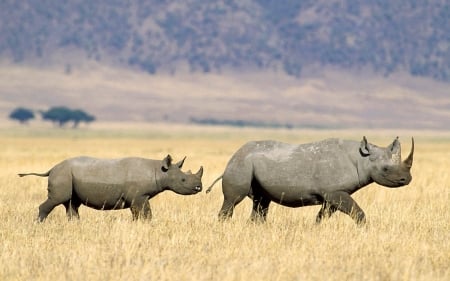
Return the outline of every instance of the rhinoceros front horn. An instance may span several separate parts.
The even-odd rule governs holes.
[[[409,168],[413,167],[412,166],[413,161],[414,147],[414,138],[412,138],[412,145],[411,150],[409,155],[404,161],[405,166]]]
[[[199,170],[196,174],[196,176],[200,177],[201,178],[203,174],[203,166],[201,166]]]

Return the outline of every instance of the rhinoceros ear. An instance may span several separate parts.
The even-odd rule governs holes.
[[[370,145],[367,141],[366,137],[364,136],[363,135],[363,140],[361,141],[360,148],[360,152],[363,156],[367,156],[371,154],[370,149]]]
[[[162,164],[161,169],[163,172],[167,172],[172,164],[172,157],[169,155],[168,155],[162,160]]]
[[[182,160],[177,163],[176,166],[179,166],[177,167],[181,169],[183,165],[186,158],[186,155]]]

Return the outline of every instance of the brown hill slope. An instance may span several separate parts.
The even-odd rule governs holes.
[[[22,106],[37,110],[44,110],[52,106],[63,105],[74,108],[81,108],[95,115],[99,121],[165,121],[186,123],[193,119],[198,120],[232,121],[243,120],[247,122],[323,128],[360,127],[450,129],[450,96],[447,84],[429,80],[396,75],[386,79],[367,74],[343,73],[336,70],[322,71],[300,80],[281,74],[264,72],[252,73],[192,74],[179,74],[175,75],[163,74],[151,75],[130,70],[113,68],[96,65],[88,65],[74,69],[68,74],[62,69],[19,66],[3,63],[0,67],[0,118],[6,120],[8,115],[15,107]]]

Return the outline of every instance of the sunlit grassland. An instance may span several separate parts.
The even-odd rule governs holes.
[[[0,265],[0,280],[291,280],[450,280],[450,133],[378,131],[309,131],[183,127],[158,125],[123,129],[113,127],[91,128],[78,130],[39,128],[13,128],[0,130]],[[205,187],[221,174],[233,152],[250,139],[273,139],[299,143],[331,137],[339,137],[358,140],[365,134],[371,143],[386,146],[399,134],[403,147],[404,158],[410,150],[410,136],[415,135],[416,145],[412,184],[398,189],[389,189],[373,184],[352,195],[366,213],[368,224],[358,228],[348,216],[339,213],[319,226],[314,223],[319,206],[292,209],[271,204],[268,223],[261,225],[248,223],[252,202],[247,198],[236,208],[234,217],[230,222],[222,223],[217,222],[217,213],[223,200],[219,182],[210,194],[182,196],[169,192],[162,193],[149,201],[154,215],[151,222],[132,222],[130,210],[112,211],[97,211],[81,206],[79,221],[67,221],[63,206],[57,207],[43,224],[36,224],[37,208],[46,198],[46,178],[33,177],[19,178],[18,172],[44,172],[65,158],[82,155],[110,158],[134,156],[162,159],[169,153],[177,160],[187,155],[184,170],[197,171],[201,164],[205,168],[203,183]]]

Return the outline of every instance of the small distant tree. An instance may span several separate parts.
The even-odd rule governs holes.
[[[80,109],[73,110],[69,108],[62,106],[53,107],[46,111],[41,112],[43,119],[50,121],[56,124],[60,127],[62,127],[69,122],[73,122],[73,128],[77,128],[80,122],[84,122],[88,123],[94,121],[95,117],[91,115]]]
[[[48,110],[49,111],[44,111],[41,113],[44,120],[47,120],[52,122],[56,124],[60,127],[64,126],[65,124],[71,120],[71,112],[73,111],[66,107],[60,106],[58,107],[53,107]]]
[[[82,110],[78,109],[74,110],[73,109],[71,119],[74,123],[72,127],[77,128],[80,122],[90,123],[91,122],[95,121],[95,117],[94,116],[87,113]]]
[[[26,108],[20,107],[15,109],[10,113],[9,118],[13,120],[16,120],[20,122],[20,124],[27,124],[29,120],[36,118],[32,110]]]

